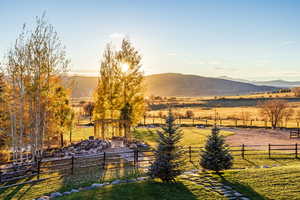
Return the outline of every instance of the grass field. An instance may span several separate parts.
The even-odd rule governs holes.
[[[225,198],[215,193],[210,192],[206,191],[203,187],[183,181],[181,181],[175,184],[164,184],[160,182],[146,181],[147,182],[124,184],[118,185],[90,191],[86,191],[70,195],[59,199],[64,200],[84,200],[88,199],[107,200],[135,200],[139,199],[148,200],[159,200],[157,199],[166,200],[214,200],[218,199],[221,200]]]
[[[72,136],[72,142],[76,142],[81,140],[88,139],[90,135],[91,136],[94,136],[94,129],[91,125],[90,127],[84,126],[77,126],[73,129]],[[69,141],[70,135],[69,133],[65,133],[64,135],[64,139],[65,141]]]
[[[293,200],[300,199],[300,164],[296,165],[293,165],[281,167],[276,167],[268,169],[250,169],[238,171],[236,170],[228,171],[219,179],[231,185],[238,190],[251,197],[258,200],[263,199]]]
[[[231,119],[239,119],[239,125],[243,125],[242,119],[246,119],[248,124],[253,120],[253,126],[264,126],[263,118],[260,114],[260,110],[257,106],[258,102],[268,100],[279,99],[288,101],[288,106],[294,110],[294,112],[286,122],[285,118],[281,123],[280,126],[292,128],[298,127],[299,116],[300,110],[300,98],[293,95],[285,97],[286,94],[272,94],[271,97],[262,95],[228,96],[222,98],[216,99],[212,98],[194,99],[194,103],[190,103],[191,99],[189,99],[185,102],[183,98],[180,103],[176,103],[178,107],[173,107],[173,112],[178,114],[182,116],[186,116],[186,111],[191,110],[196,118],[209,119],[213,120],[216,116],[217,119],[228,120],[223,122],[229,125],[235,126],[235,120]],[[158,116],[161,114],[166,115],[169,109],[161,109],[159,110],[153,110],[148,112],[148,116]],[[191,124],[191,120],[183,119],[181,123],[187,123]],[[155,122],[157,123],[161,123],[158,118]],[[147,123],[151,123],[151,119],[148,119]]]
[[[299,199],[300,193],[299,189],[300,185],[300,165],[290,165],[292,166],[276,167],[268,169],[257,169],[235,170],[229,170],[220,176],[218,175],[213,175],[218,178],[220,182],[223,182],[254,200],[274,199],[283,200],[289,199],[290,200],[294,200]],[[113,186],[109,186],[104,188],[76,193],[60,198],[62,200],[84,199],[115,200],[124,200],[143,199],[147,200],[162,199],[170,200],[173,199],[191,200],[196,199],[202,200],[217,199],[225,199],[225,198],[213,192],[208,191],[201,186],[190,183],[190,182],[179,179],[177,184],[163,184],[157,181],[149,181],[138,183],[124,184]]]
[[[211,131],[210,129],[201,129],[193,127],[184,127],[182,128],[181,128],[183,135],[182,141],[181,141],[179,145],[184,146],[203,146],[205,142],[208,135],[210,135]],[[160,129],[152,128],[147,128],[149,129],[143,128],[138,128],[140,129],[136,129],[133,133],[134,138],[141,140],[148,143],[149,144],[153,147],[155,147],[156,143],[157,134],[156,132]],[[223,130],[219,133],[224,136],[228,136],[234,134],[233,132],[227,131],[223,131]]]
[[[246,159],[242,159],[240,155],[234,158],[234,169],[225,172],[221,181],[225,181],[241,192],[248,195],[252,199],[298,199],[294,194],[299,195],[299,190],[295,189],[300,187],[300,160],[292,157],[288,158],[280,158],[268,159],[268,156],[246,156]],[[150,199],[222,199],[224,198],[215,193],[206,190],[200,186],[179,179],[179,184],[163,184],[151,181],[113,186],[109,186],[98,190],[85,191],[67,196],[60,199],[106,199],[110,200],[119,199]],[[0,191],[0,199],[10,200],[11,199],[31,199],[56,191],[64,192],[74,188],[84,187],[96,182],[101,182],[117,178],[122,179],[135,177],[140,175],[135,171],[124,171],[124,173],[119,170],[103,173],[97,168],[81,170],[79,174],[61,177],[58,176],[35,185],[26,185],[14,187]],[[190,146],[203,146],[207,137],[210,133],[210,129],[201,129],[189,127],[183,128],[183,140],[181,145]],[[154,146],[156,145],[155,140],[156,136],[155,129],[136,129],[134,136],[147,142]],[[199,168],[199,154],[195,153],[191,162],[185,170]],[[82,130],[77,133],[78,139],[82,134],[85,136],[87,130]],[[225,136],[233,135],[233,132],[223,131],[220,133]],[[271,167],[276,165],[278,167],[270,168],[271,169],[259,168],[263,165]],[[240,168],[250,168],[241,171]],[[88,129],[93,130],[89,127]]]

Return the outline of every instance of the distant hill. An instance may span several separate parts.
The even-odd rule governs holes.
[[[217,78],[222,79],[229,80],[238,82],[247,83],[254,84],[254,82],[244,79],[233,78],[231,77],[225,76],[221,76]]]
[[[300,85],[300,81],[293,81],[277,80],[273,80],[271,81],[255,81],[254,84],[259,85],[273,86],[278,87],[283,87],[288,88],[299,87]]]
[[[205,77],[194,75],[189,75],[174,73],[167,73],[165,74],[160,74],[150,75],[146,77],[147,93],[148,95],[171,96],[217,96],[232,95],[254,93],[260,92],[271,91],[279,88],[267,86],[259,86],[251,84],[217,78],[213,78]]]
[[[275,87],[288,88],[299,87],[300,85],[300,81],[290,81],[280,80],[262,81],[251,81],[244,79],[238,79],[226,76],[220,76],[219,78],[227,80],[237,81],[239,82],[248,83],[256,85],[272,86]]]
[[[275,87],[265,86],[259,86],[252,84],[228,80],[217,78],[213,78],[205,77],[194,75],[189,75],[174,73],[167,73],[163,74],[158,74],[146,76],[145,83],[147,87],[146,93],[147,95],[170,96],[215,96],[236,95],[269,91],[279,89]],[[73,89],[72,96],[77,98],[80,97],[91,97],[96,87],[98,78],[96,77],[77,76],[73,76],[68,78],[72,85]]]
[[[68,81],[72,88],[72,97],[78,98],[81,97],[90,97],[92,96],[97,84],[98,78],[99,77],[85,76],[70,76],[68,80]]]

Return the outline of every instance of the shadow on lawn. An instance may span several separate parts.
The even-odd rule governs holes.
[[[143,181],[145,182],[122,184],[114,185],[101,188],[102,189],[97,189],[74,194],[67,197],[64,199],[71,200],[83,200],[87,199],[108,200],[133,200],[137,199],[154,200],[160,199],[169,200],[194,200],[198,199],[185,185],[179,182],[177,183],[165,183],[150,181]]]
[[[247,185],[245,185],[235,181],[230,181],[225,178],[222,174],[219,174],[220,179],[221,177],[221,182],[232,187],[232,188],[245,195],[251,199],[256,200],[266,200],[267,198],[258,193],[249,186]]]
[[[6,191],[5,197],[3,197],[3,200],[9,200],[15,198],[15,197],[17,194],[21,196],[17,199],[22,199],[23,196],[29,191],[32,186],[31,184],[30,187],[24,191],[21,190],[23,189],[25,185],[19,185],[14,187],[2,189],[0,190],[0,194],[4,194]],[[16,181],[11,181],[13,182],[7,182],[6,184],[0,185],[2,186],[6,186],[11,184],[15,184],[19,182]],[[29,181],[33,179],[33,177],[32,177],[25,179],[25,181]]]
[[[131,184],[118,185],[114,186],[105,194],[103,199],[114,200],[140,199],[148,199],[155,200],[157,199],[174,200],[184,199],[189,200],[196,200],[197,198],[185,185],[179,182],[177,183],[165,183],[157,182],[148,181],[144,182]]]
[[[255,162],[248,160],[250,159],[244,158],[243,160],[247,162],[253,166],[257,167],[260,166],[255,163]]]

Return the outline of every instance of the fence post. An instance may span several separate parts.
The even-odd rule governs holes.
[[[134,150],[133,153],[134,153],[133,157],[134,161],[133,159],[134,163],[134,167],[138,166],[137,165],[137,150]]]
[[[136,152],[137,164],[137,168],[139,168],[139,153],[138,148]]]
[[[208,124],[208,120],[206,118],[206,128]]]
[[[267,121],[265,121],[265,128],[267,128]]]
[[[191,153],[192,153],[191,146],[189,146],[189,161],[192,162],[192,158]]]
[[[237,121],[239,120],[235,120],[236,123],[235,124],[237,128]]]
[[[106,161],[106,152],[103,152],[103,169],[105,169]]]
[[[37,178],[39,181],[40,177],[40,161],[41,160],[37,159],[37,173],[38,173]]]
[[[243,159],[244,159],[244,154],[245,148],[243,143],[242,145],[242,147],[241,152],[242,150],[241,154]]]
[[[295,147],[295,157],[298,158],[298,144],[296,142]]]
[[[135,152],[135,167],[137,167],[138,169],[138,164],[139,166],[138,161],[138,149],[136,149]]]
[[[2,181],[2,172],[0,167],[0,184]]]
[[[268,150],[269,158],[271,158],[271,145],[269,144],[268,146]]]
[[[71,174],[74,175],[74,155],[72,155],[71,160],[71,166],[72,164],[71,169]]]

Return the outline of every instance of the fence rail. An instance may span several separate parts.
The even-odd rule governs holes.
[[[185,117],[178,117],[175,121],[176,124],[183,126],[197,126],[195,125],[204,126],[213,126],[215,123],[219,126],[230,127],[243,127],[264,128],[268,128],[272,127],[272,123],[269,121],[265,121],[252,119],[248,120],[236,119],[222,119],[218,118],[215,120],[212,116],[211,118],[197,117],[193,117],[189,118]],[[139,125],[143,126],[150,125],[160,125],[164,124],[166,118],[157,116],[155,117],[151,116],[153,117],[147,117],[140,121]],[[300,127],[300,122],[296,120],[290,120],[286,121],[280,121],[277,126],[279,128],[299,129]]]
[[[128,167],[140,169],[146,169],[154,159],[154,150],[145,151],[137,150],[131,150],[133,151],[119,152],[105,152],[93,155],[75,156],[71,156],[66,158],[48,159],[36,159],[35,162],[14,165],[10,162],[0,166],[0,189],[6,188],[11,185],[12,188],[16,184],[10,182],[21,180],[30,177],[36,177],[36,181],[45,180],[40,178],[40,175],[45,174],[50,174],[54,172],[58,172],[65,175],[75,175],[78,170],[91,167],[97,167],[101,170],[118,169]],[[232,146],[228,146],[231,153],[234,157],[239,157],[244,160],[248,156],[258,156],[265,155],[268,159],[278,155],[283,156],[291,156],[298,159],[298,143],[295,144],[280,144],[258,145],[246,145],[244,144]],[[200,158],[199,154],[203,153],[204,147],[189,146],[181,148],[184,150],[186,160],[192,162],[195,157]],[[23,182],[17,184],[23,184],[32,183],[32,180]]]

